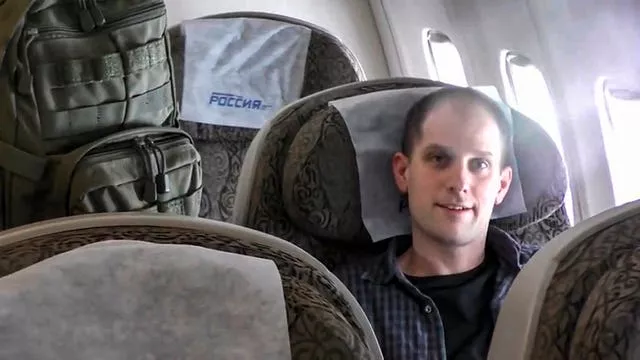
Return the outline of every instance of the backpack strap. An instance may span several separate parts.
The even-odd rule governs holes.
[[[32,181],[39,181],[43,176],[48,160],[45,158],[34,155],[20,149],[6,142],[0,141],[0,168],[4,169],[11,173],[16,174]],[[12,94],[8,89],[8,83],[3,77],[8,75],[4,74],[3,68],[0,68],[0,124],[2,124],[2,117],[15,117],[15,104]],[[0,11],[3,9],[0,6]]]
[[[7,45],[15,33],[22,27],[25,15],[28,10],[35,0],[0,0],[0,65],[6,52]]]
[[[5,82],[11,78],[11,72],[2,66],[5,62],[4,58],[7,52],[9,46],[17,46],[17,41],[12,41],[13,36],[20,31],[24,23],[24,19],[26,14],[36,0],[0,0],[0,86],[6,86]],[[11,145],[0,141],[0,167],[10,172],[31,180],[36,181],[40,180],[44,173],[47,162],[47,159],[30,154]],[[10,96],[0,100],[0,107],[4,108],[5,116],[14,116],[14,105]],[[5,96],[12,93],[6,92]],[[14,50],[9,53],[15,53]]]
[[[23,151],[15,147],[0,141],[0,167],[8,171],[33,181],[37,181],[41,179],[44,173],[47,163],[47,159],[36,156]]]

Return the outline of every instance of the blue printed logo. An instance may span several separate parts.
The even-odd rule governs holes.
[[[212,105],[222,107],[241,108],[245,109],[254,110],[264,111],[272,108],[272,105],[266,105],[262,100],[258,99],[254,99],[235,94],[212,92],[209,101],[209,105]]]

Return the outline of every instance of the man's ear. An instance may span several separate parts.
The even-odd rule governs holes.
[[[406,194],[408,190],[408,177],[409,159],[404,153],[400,152],[396,152],[392,158],[392,169],[394,177],[395,182],[398,189],[402,194]]]
[[[513,173],[511,166],[507,166],[502,169],[500,176],[500,187],[495,201],[495,205],[501,204],[509,190],[512,181]]]

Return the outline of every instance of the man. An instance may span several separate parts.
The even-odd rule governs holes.
[[[506,233],[489,225],[494,206],[500,204],[506,195],[512,180],[512,170],[507,161],[511,147],[511,127],[498,105],[482,94],[467,88],[445,88],[423,98],[410,109],[407,116],[401,152],[394,154],[392,161],[393,174],[398,188],[407,197],[412,226],[412,236],[392,238],[388,251],[382,256],[338,269],[336,273],[358,299],[374,328],[386,360],[450,359],[469,360],[486,358],[498,312],[509,287],[522,266],[538,249],[519,244]]]

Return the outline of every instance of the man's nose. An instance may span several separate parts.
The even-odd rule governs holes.
[[[470,173],[468,168],[464,164],[455,162],[448,170],[447,173],[447,187],[448,191],[458,194],[461,193],[468,193],[470,186]]]

